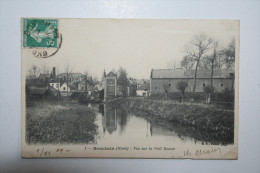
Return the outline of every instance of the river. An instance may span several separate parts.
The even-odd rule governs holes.
[[[222,144],[217,141],[213,140],[208,140],[208,134],[204,135],[197,131],[193,129],[188,129],[179,125],[175,125],[161,121],[160,122],[156,122],[146,117],[140,116],[126,110],[122,109],[116,109],[104,104],[105,105],[91,105],[97,107],[99,111],[96,114],[96,122],[95,122],[98,126],[98,134],[96,137],[96,144],[106,146],[117,144],[124,145],[146,145],[155,144],[159,145],[164,144],[173,144],[198,145],[217,145]]]

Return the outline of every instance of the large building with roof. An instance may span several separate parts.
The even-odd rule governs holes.
[[[194,81],[194,76],[195,70],[173,69],[152,69],[150,79],[150,93],[151,95],[159,93],[172,92],[179,92],[179,91],[176,86],[179,81],[186,81],[188,85],[185,91],[187,92],[191,92],[193,91]],[[213,85],[215,89],[216,92],[222,92],[226,90],[233,90],[234,86],[234,70],[226,69],[221,69],[217,70],[213,70]],[[199,69],[197,73],[196,87],[195,92],[203,92],[203,88],[206,86],[210,86],[211,84],[211,70]]]

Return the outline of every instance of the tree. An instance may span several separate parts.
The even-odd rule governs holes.
[[[168,83],[166,82],[164,83],[163,84],[163,88],[165,92],[165,96],[167,100],[168,99],[169,91],[168,91],[170,87]]]
[[[189,84],[185,81],[179,81],[176,86],[176,90],[177,88],[181,93],[182,97],[182,101],[184,101],[185,94],[185,90],[188,85]]]
[[[85,71],[83,77],[84,84],[85,88],[85,93],[87,91],[88,87],[88,86],[92,86],[93,85],[93,81],[91,76],[90,75],[87,71]]]
[[[43,63],[40,69],[40,73],[45,74],[50,74],[50,70],[49,66],[44,63],[44,65]]]
[[[205,57],[202,57],[201,61],[202,63],[201,67],[205,69],[210,69],[211,73],[211,85],[210,85],[212,88],[213,82],[214,69],[215,69],[219,67],[219,62],[217,61],[217,57],[218,57],[220,52],[218,48],[218,42],[214,41],[213,44],[213,50],[212,54],[204,56]]]
[[[68,90],[70,79],[72,73],[72,69],[70,68],[69,64],[67,64],[64,69],[65,75],[66,73],[65,79],[66,85],[67,83],[67,88],[66,93],[67,91],[67,98],[68,96]]]
[[[27,76],[30,77],[37,77],[38,76],[39,68],[35,65],[34,65],[29,69],[28,74]]]
[[[117,73],[118,75],[117,84],[122,86],[122,90],[123,96],[127,96],[127,88],[129,84],[128,78],[127,75],[127,71],[122,67],[120,67]]]
[[[211,99],[210,95],[211,97],[211,95],[214,91],[215,90],[213,86],[205,86],[203,89],[204,91],[207,95],[206,99],[206,103],[210,103]]]
[[[174,60],[172,60],[167,63],[167,68],[170,69],[176,69],[176,61]]]
[[[181,67],[185,69],[192,69],[195,63],[195,59],[191,58],[193,57],[188,56],[184,56],[182,61],[181,62]]]
[[[235,39],[232,39],[230,43],[229,43],[227,47],[222,50],[222,55],[224,56],[224,60],[226,68],[229,69],[234,69],[235,57]]]
[[[207,51],[211,49],[212,39],[208,38],[206,35],[202,34],[195,36],[193,40],[185,47],[185,51],[186,55],[187,56],[193,61],[197,64],[195,66],[194,81],[193,92],[195,92],[196,87],[197,71],[200,61],[203,55],[204,56],[207,52]]]

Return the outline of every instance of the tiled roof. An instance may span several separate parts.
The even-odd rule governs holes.
[[[194,78],[195,70],[174,69],[153,69],[151,73],[151,78]],[[218,70],[214,70],[213,74],[213,78],[234,78],[230,76],[230,72],[234,74],[234,70],[226,69],[220,69]],[[203,69],[198,69],[197,72],[197,78],[211,78],[211,70]]]
[[[184,70],[182,69],[160,69],[156,70],[158,69],[153,69],[152,72],[151,77],[154,78],[185,78],[184,74]]]

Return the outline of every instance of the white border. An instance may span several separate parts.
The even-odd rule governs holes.
[[[212,0],[208,1],[200,0],[192,1],[186,0],[182,1],[156,0],[144,1],[136,0],[132,1],[128,0],[89,1],[61,1],[57,0],[33,1],[18,1],[20,0],[6,1],[0,0],[0,113],[0,167],[2,172],[96,172],[174,172],[234,172],[260,172],[260,116],[260,107],[259,109],[260,98],[260,1],[234,1]],[[22,160],[20,151],[21,137],[21,96],[20,92],[21,86],[20,26],[20,17],[48,17],[63,18],[67,17],[80,18],[162,18],[189,19],[239,19],[241,28],[240,47],[240,93],[239,97],[240,101],[239,116],[239,160],[235,161],[219,160],[161,160],[155,159],[151,160],[135,159],[74,159]]]

